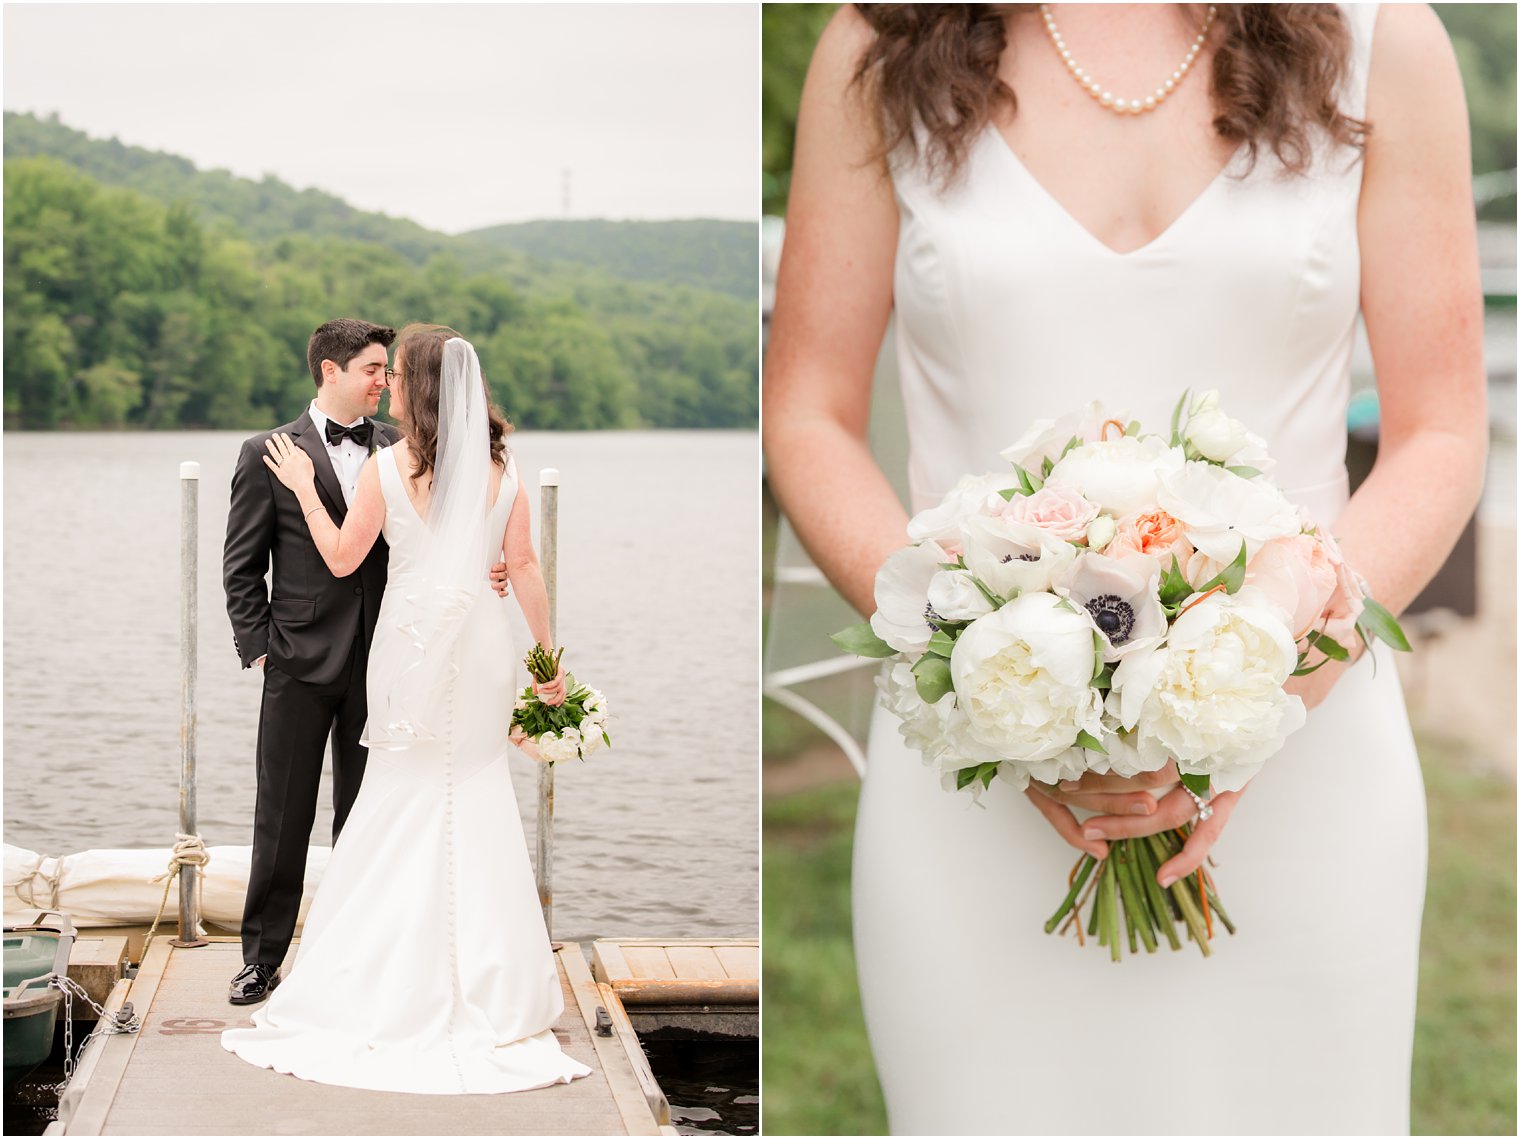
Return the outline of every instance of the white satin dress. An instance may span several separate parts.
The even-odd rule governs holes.
[[[505,602],[488,585],[490,556],[481,568],[479,592],[453,650],[460,671],[452,683],[448,728],[439,739],[397,751],[370,749],[363,783],[307,915],[293,968],[252,1018],[254,1027],[226,1030],[222,1046],[251,1063],[312,1081],[364,1089],[439,1094],[512,1092],[569,1081],[591,1070],[562,1051],[551,1029],[563,1012],[562,990],[538,900],[508,767],[515,656]],[[406,641],[395,600],[422,557],[430,533],[407,496],[391,448],[375,455],[387,510],[382,532],[389,546],[388,582],[371,650],[371,681],[378,661]],[[487,535],[504,535],[518,483],[511,460],[487,522]],[[371,684],[369,706],[382,705]]]
[[[1239,933],[1218,936],[1210,960],[1190,945],[1111,963],[1106,952],[1044,933],[1076,856],[1018,791],[997,780],[979,808],[945,791],[879,707],[873,721],[854,849],[854,935],[867,1026],[894,1134],[1408,1134],[1410,1064],[1427,847],[1423,787],[1395,667],[1383,652],[1353,668],[1250,785],[1214,850],[1216,884]],[[1096,398],[1163,432],[1182,387],[1220,389],[1224,409],[1265,437],[1279,464],[1272,477],[1322,523],[1333,523],[1348,496],[1344,463],[1348,370],[1360,294],[1356,220],[1362,168],[1354,152],[1325,153],[1309,176],[1283,179],[1269,153],[1244,180],[1221,174],[1153,243],[1124,255],[1087,233],[1034,179],[992,127],[974,145],[963,180],[943,194],[911,168],[893,172],[901,220],[895,272],[897,347],[910,442],[913,508],[933,506],[961,475],[1003,468],[998,454],[1037,418],[1059,416]],[[1345,109],[1361,113],[1375,6],[1346,6],[1356,44]]]

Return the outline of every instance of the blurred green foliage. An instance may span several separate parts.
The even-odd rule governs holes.
[[[495,399],[519,424],[546,430],[658,427],[754,427],[758,413],[757,309],[753,269],[747,299],[731,294],[739,263],[757,258],[755,226],[741,223],[557,223],[565,256],[539,231],[532,252],[517,250],[500,230],[484,238],[438,234],[406,221],[358,211],[327,194],[198,171],[183,159],[89,138],[55,121],[5,114],[4,419],[6,428],[258,428],[292,419],[315,391],[305,364],[305,344],[315,326],[338,315],[398,325],[417,319],[451,324],[476,343]],[[696,235],[697,253],[682,247],[687,235]]]
[[[1512,170],[1516,167],[1516,5],[1507,3],[1433,5],[1452,38],[1463,76],[1472,128],[1474,174]],[[783,215],[791,167],[797,105],[813,45],[837,4],[765,4],[762,22],[763,193],[765,213]],[[1510,195],[1485,209],[1483,216],[1497,220],[1515,217],[1515,197]]]

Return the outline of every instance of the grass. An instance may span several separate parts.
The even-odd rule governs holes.
[[[1419,1135],[1514,1135],[1516,1131],[1515,787],[1511,779],[1471,767],[1459,745],[1422,737],[1419,745],[1426,773],[1431,839],[1413,1075],[1412,1133]],[[764,894],[763,1131],[768,1134],[867,1135],[885,1133],[886,1120],[863,1028],[850,940],[850,859],[857,787],[847,783],[767,801],[764,806]]]

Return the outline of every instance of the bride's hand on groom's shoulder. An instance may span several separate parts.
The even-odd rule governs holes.
[[[263,457],[264,463],[285,487],[296,490],[314,483],[314,469],[311,459],[302,449],[296,446],[288,434],[278,431],[265,442],[268,454]]]

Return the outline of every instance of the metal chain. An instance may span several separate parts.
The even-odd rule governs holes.
[[[107,1013],[103,1006],[94,1001],[83,987],[66,976],[53,975],[48,986],[60,990],[63,996],[65,1049],[63,1061],[64,1077],[56,1086],[55,1090],[60,1096],[72,1078],[75,1066],[72,1027],[73,1023],[72,1008],[73,999],[78,996],[95,1011],[98,1018],[96,1026],[86,1038],[84,1047],[95,1035],[131,1034],[140,1031],[141,1022],[128,1001],[115,1016]]]

